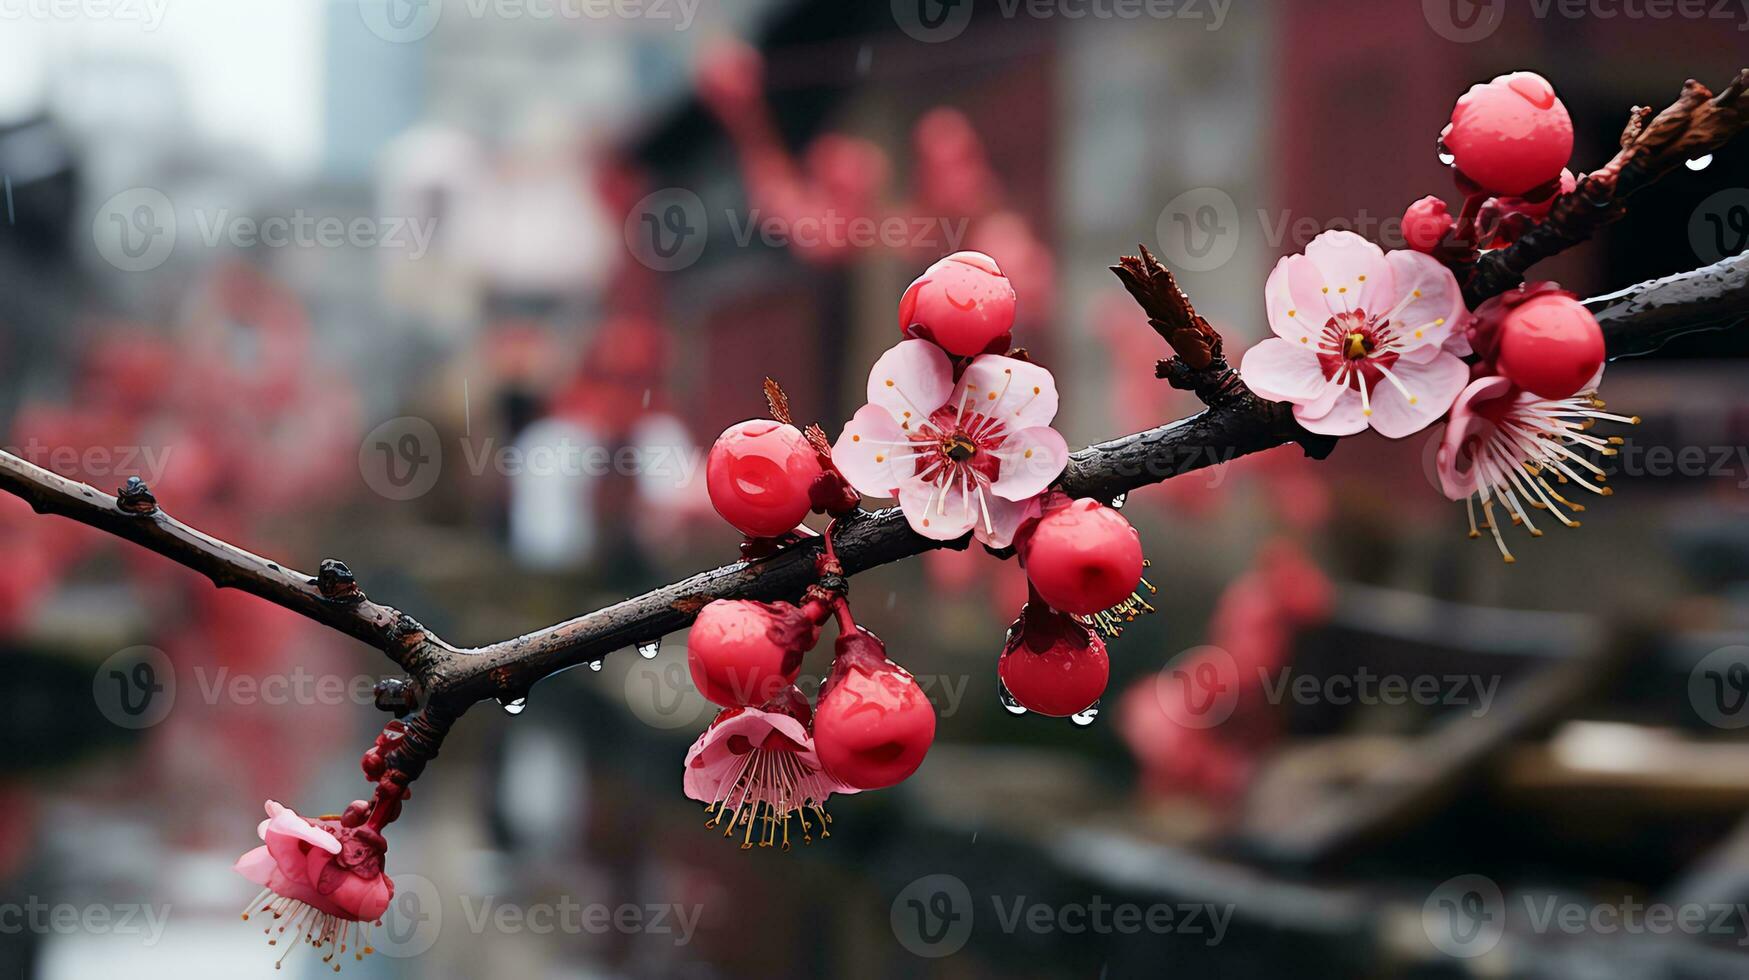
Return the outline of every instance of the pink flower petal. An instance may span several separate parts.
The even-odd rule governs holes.
[[[1397,250],[1385,257],[1395,272],[1398,292],[1395,302],[1385,311],[1402,336],[1399,346],[1406,360],[1429,362],[1455,331],[1464,326],[1468,315],[1462,301],[1461,289],[1451,271],[1429,255],[1411,250]]]
[[[1047,426],[1037,426],[1012,433],[998,449],[1002,462],[998,477],[990,486],[991,494],[1012,501],[1022,501],[1041,493],[1060,476],[1066,466],[1069,451],[1065,440],[1057,431]]]
[[[1036,496],[1020,501],[1007,500],[993,495],[987,496],[991,524],[986,527],[981,518],[974,530],[974,537],[981,543],[993,548],[1004,548],[1012,545],[1014,537],[1020,526],[1028,518],[1038,515],[1041,510],[1041,498]]]
[[[894,444],[905,441],[905,434],[888,410],[882,406],[871,404],[861,408],[845,426],[832,451],[834,464],[855,489],[866,496],[893,497],[901,481],[900,471],[911,472],[915,469],[912,459],[895,464],[894,457],[907,455],[909,451],[905,446]]]
[[[1399,360],[1391,371],[1409,392],[1414,401],[1387,380],[1380,381],[1370,392],[1372,413],[1368,422],[1372,428],[1388,438],[1402,438],[1420,431],[1443,416],[1469,380],[1469,368],[1455,356],[1442,352],[1432,361],[1422,364]]]
[[[953,391],[952,367],[947,354],[934,344],[921,340],[906,340],[885,352],[875,363],[868,380],[868,403],[886,408],[903,429],[913,430],[935,410],[945,404]]]
[[[1345,387],[1327,412],[1317,417],[1308,416],[1304,407],[1296,406],[1294,412],[1296,420],[1304,428],[1313,433],[1337,436],[1353,435],[1367,428],[1368,420],[1362,408],[1359,392],[1351,387]]]
[[[1281,338],[1297,344],[1305,337],[1309,345],[1315,346],[1325,326],[1335,313],[1342,311],[1342,305],[1332,303],[1324,288],[1323,278],[1317,267],[1304,255],[1289,255],[1280,260],[1266,283],[1265,294],[1267,315],[1272,329]]]
[[[266,846],[259,846],[240,856],[234,864],[234,870],[250,881],[260,886],[266,887],[278,865]]]
[[[287,807],[270,819],[267,831],[269,839],[277,834],[304,841],[331,854],[338,854],[342,848],[339,842],[330,832],[311,824]]]
[[[1396,296],[1393,269],[1382,250],[1374,243],[1351,231],[1333,230],[1321,234],[1308,245],[1305,254],[1321,273],[1330,308],[1345,311],[1363,310],[1369,314],[1377,314],[1389,308]]]
[[[1442,490],[1450,500],[1462,500],[1476,492],[1479,486],[1479,472],[1475,469],[1473,456],[1465,448],[1475,440],[1484,439],[1494,430],[1494,425],[1477,411],[1481,405],[1511,392],[1511,383],[1503,377],[1484,377],[1471,382],[1458,396],[1450,411],[1449,418],[1436,459],[1436,467]]]
[[[1059,398],[1052,374],[1041,366],[1017,359],[999,355],[983,355],[975,359],[966,369],[947,404],[956,408],[964,401],[966,413],[975,412],[997,420],[1010,430],[1048,425],[1057,414]]]
[[[1241,361],[1240,374],[1246,385],[1263,398],[1274,401],[1285,401],[1301,404],[1312,402],[1325,393],[1327,382],[1322,366],[1310,345],[1304,345],[1281,338],[1266,338],[1248,350]]]
[[[982,512],[976,499],[968,499],[961,483],[955,482],[951,488],[939,491],[936,485],[913,478],[900,483],[898,497],[900,506],[913,530],[926,537],[936,540],[954,540],[963,536],[982,520]],[[985,493],[986,502],[992,494]]]

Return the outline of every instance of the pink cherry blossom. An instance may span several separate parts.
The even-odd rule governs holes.
[[[394,892],[393,882],[382,871],[382,857],[387,845],[377,831],[369,826],[346,826],[338,819],[309,820],[271,799],[265,803],[267,818],[258,825],[258,834],[265,843],[239,857],[233,869],[263,889],[242,913],[245,920],[257,913],[268,913],[280,924],[266,927],[272,946],[286,939],[287,953],[301,943],[330,948],[323,962],[329,962],[352,946],[356,959],[373,950],[366,943],[365,923],[377,920],[386,910]]]
[[[1433,257],[1409,249],[1386,253],[1352,231],[1330,231],[1315,238],[1304,254],[1284,257],[1266,283],[1266,312],[1274,335],[1247,351],[1239,371],[1247,386],[1264,398],[1292,403],[1296,421],[1310,432],[1340,436],[1355,434],[1369,427],[1392,439],[1411,435],[1440,418],[1470,377],[1465,364],[1444,345],[1467,316],[1456,277]]]
[[[923,340],[905,340],[885,353],[876,363],[868,381],[868,402],[846,425],[833,450],[833,460],[851,485],[866,496],[896,497],[913,530],[931,539],[952,540],[972,531],[980,542],[997,548],[1009,546],[1021,521],[1037,512],[1037,497],[1055,481],[1066,465],[1069,451],[1063,437],[1050,426],[1058,407],[1058,394],[1051,372],[1027,361],[999,355],[976,356],[955,382],[952,363],[942,348]]]
[[[1604,470],[1587,455],[1615,456],[1621,437],[1600,437],[1589,432],[1598,420],[1637,425],[1639,418],[1606,413],[1596,394],[1603,372],[1600,368],[1580,394],[1561,400],[1546,399],[1515,386],[1503,376],[1482,377],[1469,384],[1455,400],[1437,455],[1437,474],[1444,494],[1467,505],[1470,538],[1480,537],[1474,502],[1479,497],[1484,511],[1483,527],[1490,530],[1506,563],[1515,561],[1501,534],[1494,506],[1498,502],[1513,525],[1523,525],[1533,537],[1541,537],[1531,511],[1543,511],[1568,528],[1579,526],[1567,513],[1584,511],[1584,506],[1570,501],[1555,487],[1568,484],[1601,496],[1611,495]]]
[[[707,827],[725,826],[725,837],[742,831],[744,849],[754,845],[790,847],[789,833],[791,817],[798,817],[804,842],[811,842],[813,833],[830,836],[824,804],[833,793],[850,794],[858,791],[842,784],[827,773],[816,752],[808,725],[812,709],[793,685],[760,708],[725,708],[695,742],[686,755],[683,784],[687,797],[706,803],[712,816]]]

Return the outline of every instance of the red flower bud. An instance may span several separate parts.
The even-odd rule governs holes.
[[[1027,709],[1043,715],[1060,717],[1078,714],[1100,700],[1109,681],[1109,658],[1103,642],[1089,629],[1073,617],[1036,601],[1028,602],[1010,630],[1008,641],[998,661],[998,677],[1014,700]]]
[[[1440,137],[1460,173],[1497,196],[1522,195],[1559,177],[1573,150],[1574,136],[1570,115],[1547,80],[1532,72],[1515,72],[1474,86],[1456,102],[1450,123]]]
[[[900,302],[899,323],[903,335],[926,338],[954,355],[965,357],[1006,351],[1015,316],[1016,296],[1011,284],[992,258],[980,252],[960,251],[937,261],[907,288]]]
[[[688,636],[688,659],[691,676],[699,692],[710,701],[728,707],[760,705],[777,696],[797,678],[804,655],[818,640],[818,626],[796,607],[787,603],[763,603],[745,600],[716,600],[703,607]]]
[[[1018,551],[1029,578],[1041,598],[1059,611],[1090,616],[1122,602],[1138,587],[1143,573],[1143,557],[1138,533],[1120,513],[1090,498],[1081,498],[1040,517]]]
[[[707,459],[707,489],[713,506],[728,523],[751,537],[776,537],[794,529],[811,510],[811,488],[822,472],[816,452],[798,428],[767,419],[755,419],[729,427],[715,442]]]
[[[822,763],[833,777],[853,788],[869,790],[891,786],[910,776],[920,765],[932,744],[936,723],[935,710],[908,671],[887,658],[880,639],[858,627],[837,639],[834,663],[821,692],[814,718],[815,747]]]

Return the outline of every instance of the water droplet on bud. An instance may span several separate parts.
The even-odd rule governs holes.
[[[999,699],[1004,709],[1012,715],[1025,715],[1028,709],[1021,705],[1011,693],[1003,682],[998,678],[997,686]]]
[[[1713,154],[1709,153],[1698,157],[1687,160],[1685,164],[1689,170],[1697,172],[1704,170],[1710,166],[1714,158]]]
[[[645,659],[653,659],[658,655],[660,648],[660,640],[652,640],[637,644],[637,650],[638,654]]]
[[[518,697],[516,698],[507,700],[503,698],[499,698],[499,703],[502,709],[506,714],[514,716],[522,713],[525,709],[527,705],[527,697]]]
[[[1094,723],[1100,712],[1100,702],[1096,702],[1081,712],[1071,716],[1072,723],[1080,727],[1087,727]]]

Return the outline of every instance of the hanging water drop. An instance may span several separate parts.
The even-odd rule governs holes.
[[[1080,727],[1086,727],[1092,725],[1098,717],[1100,710],[1100,701],[1095,701],[1092,705],[1071,717],[1072,723]]]
[[[517,697],[513,699],[500,698],[499,703],[503,711],[507,714],[513,716],[519,715],[526,709],[527,703],[527,697]]]
[[[650,640],[638,644],[636,649],[639,655],[646,660],[653,659],[658,655],[660,648],[660,640]]]
[[[1008,689],[999,677],[997,685],[999,699],[1004,709],[1015,716],[1026,714],[1028,709],[1021,705]]]
[[[1448,167],[1455,164],[1455,155],[1448,150],[1442,148],[1438,153],[1438,159],[1441,164]]]
[[[1702,171],[1709,167],[1713,161],[1714,155],[1710,153],[1698,157],[1687,160],[1685,164],[1689,170],[1697,172]]]
[[[1111,499],[1110,506],[1112,509],[1121,510],[1127,502],[1127,493],[1123,493],[1118,495]]]
[[[598,672],[602,670],[602,661],[598,659],[590,662],[589,664],[590,670]]]

